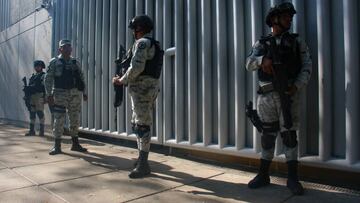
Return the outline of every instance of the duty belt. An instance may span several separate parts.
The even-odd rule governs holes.
[[[260,94],[264,94],[274,91],[274,89],[273,84],[270,83],[262,86],[259,86],[257,93]]]

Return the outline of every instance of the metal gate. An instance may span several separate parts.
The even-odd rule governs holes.
[[[259,135],[245,118],[245,103],[249,100],[256,100],[257,75],[245,71],[244,61],[253,43],[262,35],[270,33],[264,22],[267,10],[273,5],[283,1],[255,0],[58,0],[54,2],[53,25],[53,54],[56,54],[58,39],[69,38],[73,40],[74,48],[74,55],[80,59],[85,73],[88,90],[89,101],[83,103],[82,116],[82,130],[91,133],[98,133],[134,140],[129,122],[131,114],[129,97],[118,111],[118,123],[114,122],[115,114],[112,105],[114,94],[111,82],[115,69],[113,62],[120,44],[130,47],[133,41],[132,33],[127,29],[127,24],[134,15],[146,13],[155,21],[154,37],[160,41],[166,53],[161,80],[161,91],[157,100],[154,114],[153,141],[164,145],[230,154],[247,157],[257,157],[260,150]],[[302,122],[299,134],[299,154],[302,161],[325,167],[338,167],[344,170],[360,171],[359,105],[359,14],[360,4],[355,0],[292,0],[298,13],[295,16],[292,29],[306,40],[311,50],[314,71],[307,89],[303,91]],[[282,160],[282,144],[277,140],[276,155]]]

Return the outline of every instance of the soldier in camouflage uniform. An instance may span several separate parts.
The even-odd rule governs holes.
[[[131,178],[139,178],[150,174],[150,168],[148,162],[148,153],[149,155],[151,137],[150,130],[153,120],[152,116],[153,112],[154,101],[156,100],[159,90],[159,76],[160,72],[154,74],[153,72],[157,68],[150,65],[155,63],[151,60],[155,60],[157,51],[158,43],[155,47],[154,41],[151,37],[150,33],[153,28],[153,22],[147,15],[135,16],[130,22],[129,28],[132,29],[136,41],[133,45],[131,50],[132,58],[130,64],[130,66],[126,72],[122,77],[118,76],[113,78],[113,82],[115,85],[119,85],[123,84],[128,86],[132,104],[132,117],[131,122],[133,126],[133,130],[137,137],[137,143],[139,152],[139,156],[135,167],[128,176]]]
[[[82,97],[86,102],[87,98],[85,89],[85,85],[83,73],[79,62],[71,56],[72,49],[70,40],[62,39],[59,43],[59,49],[60,55],[52,59],[51,59],[45,78],[45,87],[47,99],[49,106],[51,106],[54,119],[53,133],[55,138],[55,146],[48,154],[53,155],[61,153],[61,136],[63,133],[66,110],[68,114],[70,122],[70,134],[72,138],[72,145],[71,150],[76,151],[84,152],[88,151],[79,144],[78,135],[78,129],[80,122],[80,114]]]
[[[253,47],[251,53],[247,58],[246,67],[249,71],[257,71],[259,80],[259,94],[257,107],[262,124],[263,130],[261,137],[262,149],[262,153],[259,172],[257,176],[248,183],[249,188],[258,188],[270,184],[269,171],[270,164],[274,156],[275,141],[278,132],[280,132],[284,147],[288,168],[288,175],[287,186],[294,195],[303,195],[303,188],[298,179],[297,169],[298,163],[297,131],[299,127],[299,90],[305,87],[310,78],[312,70],[312,63],[307,45],[304,41],[299,38],[297,34],[292,34],[288,32],[291,26],[292,19],[296,11],[291,3],[283,3],[270,9],[266,19],[267,26],[272,27],[272,32],[269,36],[261,38]],[[279,76],[274,73],[275,63],[276,67],[283,67],[288,81],[282,84],[288,84],[283,95],[290,99],[290,111],[292,125],[287,125],[285,120],[283,106],[278,90],[275,91],[275,87],[274,78]],[[278,53],[279,56],[271,55],[272,50],[280,50],[272,53]],[[281,62],[275,62],[275,59],[281,58]],[[280,66],[278,64],[284,64]]]
[[[40,60],[36,60],[35,62],[34,60],[34,68],[36,72],[30,77],[28,86],[30,93],[31,91],[30,102],[31,107],[30,110],[30,128],[29,132],[24,135],[27,136],[34,136],[35,134],[35,129],[34,129],[36,118],[37,114],[40,124],[39,136],[44,136],[44,120],[45,122],[44,113],[44,108],[45,98],[44,100],[45,92],[44,85],[43,83],[45,74],[42,70],[46,67],[44,62]]]

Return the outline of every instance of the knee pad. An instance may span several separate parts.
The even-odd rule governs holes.
[[[38,111],[36,112],[39,119],[43,119],[44,117],[44,112],[42,111]]]
[[[279,131],[280,129],[280,125],[279,121],[274,121],[276,122],[262,122],[263,132],[266,133],[275,133]]]
[[[296,131],[290,130],[292,131],[289,131],[281,132],[281,136],[283,140],[283,144],[286,146],[290,148],[293,148],[297,146],[297,138]]]
[[[133,130],[135,134],[138,134],[136,135],[140,138],[143,138],[145,134],[146,135],[150,130],[150,126],[146,125],[140,125],[136,124],[133,126]]]
[[[275,145],[276,136],[275,136],[271,134],[263,134],[261,137],[261,141],[262,147],[263,149],[268,150],[274,147]]]
[[[50,111],[53,113],[66,113],[66,107],[59,105],[53,104],[55,105],[50,106]]]
[[[31,120],[36,119],[36,112],[30,112],[30,118]]]

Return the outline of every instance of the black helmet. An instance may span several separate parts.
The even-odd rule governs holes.
[[[292,17],[295,13],[296,15],[296,11],[292,3],[286,2],[281,4],[280,4],[274,7],[270,8],[266,17],[266,24],[270,27],[272,27],[272,25],[271,21],[272,17],[281,15],[282,14],[287,13],[291,15]]]
[[[45,63],[41,60],[35,60],[33,64],[34,64],[34,67],[41,66],[43,68],[45,68]]]
[[[135,16],[129,23],[128,28],[132,29],[136,29],[138,26],[146,32],[150,32],[153,28],[153,22],[149,16],[145,15],[138,15],[140,16]]]

